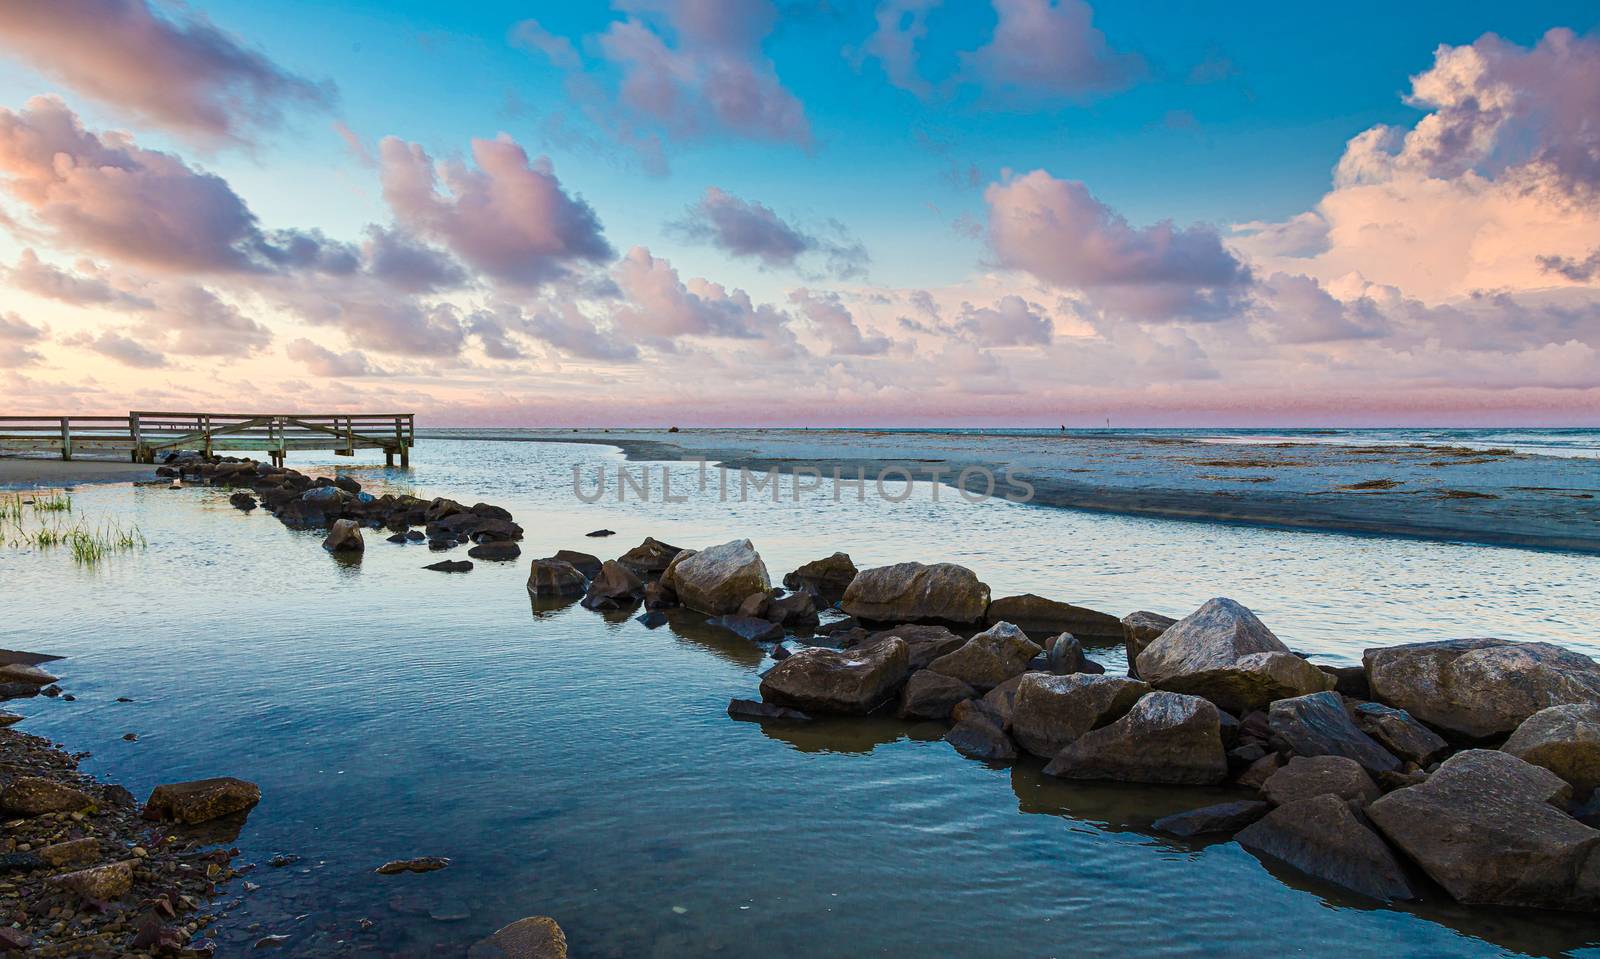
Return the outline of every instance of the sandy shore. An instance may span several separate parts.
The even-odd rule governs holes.
[[[0,488],[13,488],[54,487],[94,483],[119,482],[154,478],[154,466],[123,461],[91,460],[76,459],[72,461],[50,458],[16,457],[0,457]]]
[[[818,430],[687,430],[676,433],[643,430],[533,431],[418,431],[428,437],[595,443],[619,447],[630,460],[705,459],[730,466],[757,468],[813,466],[828,476],[836,465],[852,476],[861,467],[871,476],[888,464],[909,468],[920,480],[937,468],[948,485],[962,469],[975,465],[998,473],[1010,467],[1036,488],[1032,502],[1038,505],[1200,521],[1372,534],[1600,553],[1600,461],[1431,446],[1341,446],[1315,443],[1221,444],[1196,439],[1108,435],[1012,436]]]

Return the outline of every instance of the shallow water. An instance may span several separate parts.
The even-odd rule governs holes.
[[[533,611],[523,586],[527,564],[483,564],[465,577],[421,571],[439,555],[372,537],[359,565],[340,564],[319,549],[319,534],[289,532],[268,515],[233,511],[223,490],[106,486],[76,492],[77,515],[138,523],[150,547],[83,569],[63,553],[0,549],[0,645],[68,655],[58,669],[77,701],[16,701],[26,729],[93,752],[84,767],[142,793],[160,780],[231,774],[260,782],[265,796],[237,841],[247,861],[296,852],[303,862],[250,875],[263,886],[229,917],[224,943],[243,947],[264,933],[290,933],[287,955],[336,955],[341,941],[380,953],[453,955],[500,924],[534,913],[557,917],[579,957],[1061,956],[1192,955],[1600,955],[1600,928],[1587,917],[1469,910],[1440,903],[1386,910],[1266,867],[1234,845],[1186,846],[1148,833],[1152,818],[1223,796],[1221,791],[1066,785],[1041,778],[1035,763],[1002,770],[965,760],[939,740],[940,725],[850,720],[785,730],[729,720],[727,699],[754,695],[764,652],[679,615],[663,630],[577,608]],[[582,503],[572,495],[572,464],[621,466],[621,455],[596,446],[430,441],[417,448],[413,473],[340,465],[367,484],[505,505],[528,530],[525,557],[573,547],[611,558],[649,534],[686,547],[752,537],[776,578],[799,563],[844,548],[863,566],[912,559],[961,561],[1002,594],[1031,591],[1122,614],[1142,607],[1178,615],[1219,594],[1246,602],[1293,647],[1328,662],[1356,662],[1364,646],[1472,635],[1548,640],[1600,654],[1599,559],[1557,553],[1158,521],[930,496],[926,486],[902,504],[817,493],[804,503],[722,502],[693,490],[692,468],[677,468],[688,503]],[[375,864],[412,855],[448,855],[453,866],[425,876],[375,877]],[[1090,651],[1113,670],[1124,666],[1120,648]],[[619,535],[589,540],[581,534],[604,525]]]

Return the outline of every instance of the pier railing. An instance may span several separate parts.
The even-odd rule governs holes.
[[[409,467],[409,451],[415,444],[414,414],[297,414],[134,411],[125,416],[0,417],[0,452],[56,452],[69,461],[77,453],[126,452],[135,462],[152,462],[163,452],[182,449],[197,450],[209,455],[217,451],[264,451],[280,466],[289,450],[331,450],[337,455],[353,455],[357,449],[382,449],[390,466],[398,456],[401,466]]]

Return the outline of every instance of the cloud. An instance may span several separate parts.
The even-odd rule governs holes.
[[[893,344],[889,338],[878,335],[865,335],[853,316],[837,293],[801,288],[790,292],[789,299],[800,311],[810,325],[829,345],[831,354],[837,356],[872,356],[886,353]]]
[[[318,376],[348,378],[386,375],[384,371],[373,366],[361,352],[354,350],[339,353],[304,338],[297,338],[286,345],[285,352],[289,359],[301,363],[308,372]]]
[[[285,108],[330,106],[337,97],[331,84],[319,84],[294,75],[215,26],[203,14],[181,5],[158,14],[146,0],[54,0],[0,4],[0,45],[47,76],[55,77],[78,91],[160,127],[203,140],[245,140],[255,130],[280,124]]]
[[[1086,292],[1100,308],[1145,319],[1206,319],[1228,314],[1250,281],[1250,270],[1224,247],[1217,232],[1201,225],[1180,229],[1169,221],[1138,229],[1090,194],[1084,183],[1057,179],[1038,170],[991,184],[984,192],[989,214],[988,238],[1002,266],[1027,272],[1045,282]]]
[[[402,230],[368,225],[363,250],[367,271],[388,285],[408,293],[431,293],[459,288],[469,282],[467,272],[446,253],[419,241]]]
[[[70,345],[89,350],[114,360],[126,366],[143,369],[159,368],[166,365],[166,358],[161,354],[124,335],[110,331],[103,331],[97,336],[83,334],[66,341]]]
[[[958,328],[984,346],[1048,345],[1052,339],[1054,328],[1050,317],[1041,309],[1018,296],[1008,295],[1000,298],[992,307],[978,308],[969,303],[963,303]]]
[[[506,134],[494,139],[474,139],[470,146],[476,169],[459,160],[434,163],[419,145],[388,136],[380,144],[380,166],[384,195],[398,222],[421,235],[440,241],[473,268],[502,283],[531,287],[567,275],[573,267],[607,261],[614,255],[594,212],[585,202],[567,195],[546,157],[531,164],[525,151]]]
[[[1139,55],[1112,50],[1104,34],[1093,26],[1093,9],[1083,0],[993,0],[998,22],[989,43],[961,56],[963,73],[993,92],[1032,97],[1050,97],[1081,101],[1123,89],[1145,76],[1147,68]]]
[[[281,286],[272,291],[277,300],[304,323],[338,328],[356,347],[398,355],[441,358],[458,356],[464,344],[467,332],[456,307],[447,303],[428,303],[416,297],[400,295],[381,284],[364,277],[351,279],[308,278],[293,286]]]
[[[1323,343],[1382,337],[1391,332],[1391,324],[1377,303],[1364,295],[1345,301],[1335,298],[1315,280],[1307,276],[1274,273],[1261,283],[1254,315],[1267,329],[1269,338],[1282,343]]]
[[[156,294],[156,308],[142,314],[135,328],[144,336],[154,341],[168,352],[186,355],[217,357],[242,357],[262,349],[271,342],[272,334],[266,326],[245,314],[234,304],[226,301],[209,289],[194,284],[176,284],[164,288]]]
[[[781,218],[770,208],[758,202],[743,200],[712,185],[697,203],[690,206],[685,217],[668,226],[693,240],[706,242],[732,256],[758,260],[764,267],[801,269],[800,257],[813,253],[822,255],[827,273],[840,279],[864,276],[870,259],[864,247],[852,239],[841,224],[830,220],[826,225],[833,236],[824,237],[805,231]]]
[[[933,93],[932,84],[919,74],[917,45],[927,36],[926,18],[929,11],[940,5],[941,0],[881,0],[874,13],[875,30],[852,58],[857,68],[869,57],[879,61],[890,84],[925,99]]]
[[[28,344],[40,343],[48,336],[45,330],[22,319],[14,313],[0,313],[0,368],[12,369],[41,364],[45,358]]]
[[[612,274],[627,301],[611,315],[618,329],[633,337],[672,339],[679,336],[706,336],[740,338],[759,338],[782,325],[786,318],[768,305],[755,306],[744,290],[729,291],[719,284],[698,278],[685,284],[668,261],[652,256],[645,247],[635,247],[619,261]]]
[[[118,289],[104,277],[94,272],[84,275],[71,272],[42,261],[32,249],[23,249],[17,264],[5,272],[5,276],[13,286],[32,294],[76,306],[102,306],[118,309],[137,310],[154,308],[154,303],[149,299]],[[80,264],[80,270],[93,271],[93,264]]]
[[[1574,282],[1587,282],[1600,275],[1600,248],[1597,248],[1586,257],[1582,259],[1557,255],[1540,255],[1535,258],[1541,269],[1547,272],[1556,273]]]
[[[513,46],[536,51],[544,55],[552,65],[564,70],[573,70],[581,66],[581,59],[569,38],[552,34],[534,19],[526,19],[514,25],[509,34],[509,39]]]

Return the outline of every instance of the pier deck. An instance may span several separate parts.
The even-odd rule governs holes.
[[[0,416],[0,452],[57,452],[65,461],[86,453],[125,453],[135,462],[154,462],[161,453],[181,449],[196,449],[207,455],[221,451],[265,451],[273,463],[281,466],[290,450],[331,450],[337,455],[353,455],[358,448],[383,450],[387,464],[409,467],[409,450],[415,445],[414,414],[280,414],[134,411],[124,416]]]

